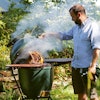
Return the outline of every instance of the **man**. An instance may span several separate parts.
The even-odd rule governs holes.
[[[96,22],[91,19],[87,17],[85,10],[85,9],[82,5],[78,4],[77,4],[70,8],[69,12],[71,16],[73,21],[74,21],[76,25],[68,32],[62,33],[56,33],[42,34],[42,37],[45,37],[47,35],[51,35],[51,34],[62,40],[68,40],[73,39],[74,45],[74,53],[72,63],[71,62],[72,68],[72,82],[75,94],[78,94],[78,100],[87,100],[88,98],[88,94],[87,96],[88,91],[87,80],[87,71],[88,71],[93,74],[94,78],[91,80],[93,84],[94,83],[95,83],[95,77],[97,62],[99,57],[100,47],[100,30]],[[98,100],[97,93],[96,93],[94,85],[92,84],[91,83],[90,100]]]

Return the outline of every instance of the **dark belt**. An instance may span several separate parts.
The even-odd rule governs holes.
[[[76,68],[72,67],[73,71],[74,70],[80,71],[78,72],[82,75],[81,76],[87,75],[88,69],[89,68]]]
[[[73,67],[71,68],[80,72],[81,76],[87,75],[88,69],[89,68],[75,68]],[[100,77],[100,68],[98,67],[96,67],[96,74],[94,74],[98,77]]]

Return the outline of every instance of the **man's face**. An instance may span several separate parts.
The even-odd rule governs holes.
[[[70,14],[72,18],[72,21],[76,22],[74,23],[80,25],[81,25],[81,19],[80,21],[79,16],[74,14],[72,10],[70,13]]]

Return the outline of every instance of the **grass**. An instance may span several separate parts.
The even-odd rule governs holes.
[[[58,81],[57,80],[57,84],[59,82],[60,84],[61,82],[61,84],[53,86],[50,92],[50,95],[53,100],[77,100],[77,96],[75,95],[74,95],[72,87],[72,85],[68,85],[65,89],[64,83],[63,85],[62,82]],[[13,90],[11,83],[4,83],[4,86],[5,92],[1,93],[0,96],[0,100],[21,100],[19,99],[20,97],[18,89]],[[48,100],[46,99],[40,99],[43,100]]]
[[[53,100],[78,100],[77,97],[78,96],[74,94],[73,91],[72,85],[68,85],[66,89],[65,86],[63,84],[59,84],[61,85],[57,85],[55,88],[54,86],[50,92],[50,95],[52,99]],[[18,92],[19,92],[18,89],[14,90],[10,87],[10,89],[6,89],[5,92],[4,91],[1,95],[0,93],[0,100],[21,100],[19,99],[20,97],[20,96]],[[100,95],[100,80],[98,83],[98,88],[97,86],[99,97]],[[46,99],[40,99],[43,100],[48,100]]]
[[[73,90],[71,85],[66,88],[63,87],[65,86],[60,86],[54,89],[52,89],[51,94],[51,98],[52,96],[53,100],[77,100],[77,96],[75,94],[74,96]]]
[[[73,93],[73,88],[71,84],[70,85],[71,81],[72,80],[65,80],[67,81],[61,80],[57,80],[59,79],[55,80],[54,79],[53,86],[50,92],[50,97],[51,95],[52,100],[78,100],[77,97],[78,96]],[[12,85],[12,83],[4,83],[4,86],[5,92],[1,93],[0,96],[0,100],[21,100],[20,97],[20,95],[18,89],[15,89],[14,91],[13,86],[15,86],[15,84]],[[100,77],[97,81],[97,88],[99,97],[100,99]],[[43,100],[48,100],[46,99],[40,99]]]

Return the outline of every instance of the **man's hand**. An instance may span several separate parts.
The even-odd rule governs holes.
[[[90,72],[93,74],[97,73],[96,72],[96,66],[90,66],[88,70]]]
[[[43,33],[37,38],[45,38],[47,35],[47,33]]]
[[[91,80],[95,79],[93,77],[94,74],[96,74],[96,66],[90,66],[88,69],[88,76]]]
[[[88,72],[92,74],[92,75],[95,74],[96,74],[96,66],[99,58],[100,50],[100,49],[96,48],[93,50],[93,57],[90,67],[88,68]]]
[[[60,39],[60,34],[58,33],[52,32],[48,32],[50,33],[43,33],[37,38],[41,38],[54,37]]]

